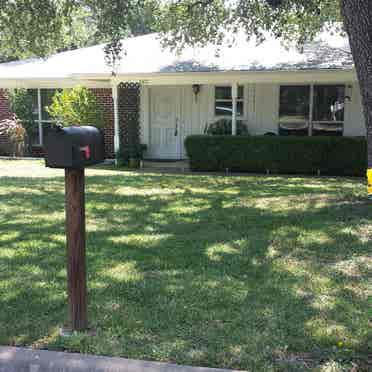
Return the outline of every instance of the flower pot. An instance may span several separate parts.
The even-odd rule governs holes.
[[[129,160],[129,168],[136,169],[140,168],[140,160],[141,159],[131,158]]]

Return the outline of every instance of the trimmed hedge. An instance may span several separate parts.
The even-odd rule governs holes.
[[[191,169],[197,171],[225,171],[227,167],[229,171],[246,172],[264,172],[268,170],[273,173],[292,174],[317,174],[319,170],[321,174],[333,175],[364,176],[367,168],[367,149],[365,138],[357,137],[314,137],[274,136],[220,136],[199,135],[186,137],[185,144]]]

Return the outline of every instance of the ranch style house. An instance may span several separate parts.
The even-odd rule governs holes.
[[[121,62],[114,75],[104,61],[104,44],[55,54],[45,59],[37,58],[0,64],[0,120],[11,116],[5,90],[13,88],[28,88],[34,100],[34,113],[37,124],[32,138],[34,155],[41,154],[44,138],[52,122],[45,109],[50,103],[55,90],[80,85],[92,89],[104,113],[106,155],[110,158],[135,135],[140,136],[140,142],[147,145],[145,159],[186,159],[184,140],[189,134],[203,134],[207,126],[221,118],[231,119],[231,134],[236,135],[238,122],[244,123],[250,135],[304,135],[365,136],[365,128],[358,83],[347,38],[325,32],[320,34],[314,42],[304,45],[301,50],[292,46],[286,46],[279,40],[269,36],[259,45],[254,38],[247,40],[244,34],[237,34],[235,42],[217,46],[210,44],[204,47],[186,48],[179,53],[163,48],[157,33],[123,40],[123,54]]]

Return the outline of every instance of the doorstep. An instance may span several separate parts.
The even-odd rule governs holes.
[[[149,160],[143,160],[142,163],[142,169],[147,170],[151,170],[172,171],[177,171],[181,172],[185,171],[189,171],[190,167],[189,166],[189,162],[186,160],[165,161]]]
[[[12,347],[0,347],[0,372],[235,372],[231,370],[200,367],[194,367],[165,363],[116,358],[59,352]]]

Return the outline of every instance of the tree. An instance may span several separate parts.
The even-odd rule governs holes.
[[[69,0],[0,0],[0,62],[35,56],[44,57],[55,52],[93,45],[103,42],[113,42],[118,43],[121,38],[133,35],[145,34],[154,31],[157,2],[153,0],[124,0],[114,1],[92,0],[81,1]]]
[[[237,0],[236,2],[220,0],[178,0],[167,3],[164,8],[159,21],[165,45],[178,49],[188,45],[196,45],[201,46],[209,42],[221,43],[224,37],[224,29],[234,34],[240,29],[245,30],[247,37],[256,36],[259,41],[264,39],[265,32],[269,32],[275,36],[290,42],[295,42],[300,45],[311,40],[324,28],[338,32],[346,32],[349,39],[360,87],[367,131],[368,151],[368,168],[372,168],[372,1],[368,0]]]

